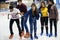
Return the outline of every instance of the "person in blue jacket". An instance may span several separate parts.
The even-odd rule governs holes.
[[[32,3],[31,8],[28,12],[29,19],[30,29],[30,38],[33,39],[32,32],[33,34],[33,26],[34,28],[34,36],[37,40],[38,38],[36,33],[37,29],[37,23],[36,23],[39,17],[36,5],[34,4],[36,3]]]

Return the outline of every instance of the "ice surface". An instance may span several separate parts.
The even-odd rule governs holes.
[[[10,36],[9,29],[9,21],[11,21],[7,18],[7,14],[4,14],[7,12],[1,12],[3,13],[2,15],[0,11],[0,40],[9,40],[9,34]],[[40,21],[39,19],[37,22],[37,34],[39,39],[33,39],[36,40],[60,40],[60,9],[58,9],[59,11],[59,19],[57,28],[58,34],[58,35],[55,39],[54,34],[54,26],[53,29],[53,36],[49,38],[50,37],[47,37],[45,33],[46,33],[45,31],[45,27],[44,29],[44,33],[42,37],[40,34],[41,30],[40,26],[41,28]],[[14,21],[13,28],[14,34],[14,38],[10,40],[21,40],[19,37],[18,32],[18,30],[15,22]],[[22,40],[30,40],[30,38],[27,39],[23,38]],[[28,27],[29,29],[29,23],[27,21]],[[48,27],[49,27],[49,26],[48,25]],[[50,28],[49,29],[50,31]]]

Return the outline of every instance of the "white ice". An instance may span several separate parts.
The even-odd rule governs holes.
[[[7,14],[4,14],[7,12],[0,12],[0,40],[10,40],[9,38],[10,33],[9,28],[9,23],[10,19],[7,18]],[[57,29],[58,33],[57,31],[58,35],[57,37],[54,37],[54,26],[53,29],[53,36],[49,38],[50,37],[47,37],[45,33],[46,33],[45,31],[45,27],[44,29],[44,33],[42,37],[41,34],[40,36],[41,30],[40,26],[41,28],[40,21],[39,19],[37,22],[37,33],[38,39],[33,39],[36,40],[60,40],[60,17],[59,19],[57,27]],[[13,28],[14,35],[13,39],[10,39],[13,40],[21,40],[19,37],[18,32],[17,26],[15,22],[14,21]],[[30,38],[27,39],[23,37],[23,39],[22,40],[30,40]],[[60,9],[58,9],[59,13],[59,18],[60,16]],[[29,23],[27,21],[28,29],[29,27]],[[50,32],[50,28],[48,28],[49,30]],[[48,27],[50,27],[49,25]],[[1,15],[1,13],[2,13],[2,14]]]

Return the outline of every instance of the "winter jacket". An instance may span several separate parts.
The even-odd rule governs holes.
[[[39,18],[39,14],[36,15],[35,13],[33,17],[32,10],[33,9],[30,9],[27,14],[28,14],[29,18],[29,20],[31,23],[34,17],[35,17],[37,21]]]
[[[47,10],[49,10],[49,18],[52,19],[58,19],[58,11],[56,6],[51,5],[50,9]],[[49,8],[49,6],[47,7]]]

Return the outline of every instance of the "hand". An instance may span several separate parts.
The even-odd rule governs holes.
[[[21,12],[20,15],[23,16],[24,12]]]
[[[51,6],[51,9],[53,9],[55,5],[55,4]]]
[[[24,14],[20,13],[21,16],[24,16],[22,15]]]
[[[52,5],[51,8],[52,10],[54,7],[54,5]]]
[[[9,18],[9,13],[8,15],[8,20]]]

